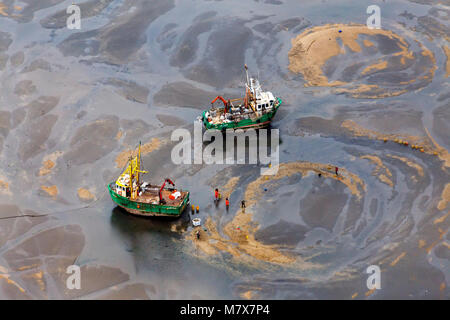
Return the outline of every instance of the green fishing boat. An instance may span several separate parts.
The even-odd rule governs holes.
[[[189,192],[175,188],[175,183],[167,177],[162,185],[163,186],[153,185],[147,182],[141,182],[141,174],[149,173],[141,169],[141,150],[140,145],[136,156],[129,159],[126,168],[116,181],[109,184],[108,189],[112,200],[119,206],[131,214],[142,216],[161,216],[176,217],[180,216],[189,204]]]
[[[227,100],[220,96],[216,97],[211,103],[211,109],[203,111],[202,115],[200,119],[204,126],[207,130],[214,129],[223,131],[226,130],[247,129],[254,128],[254,129],[266,127],[270,124],[282,102],[280,98],[276,97],[269,91],[262,91],[259,81],[255,78],[249,78],[247,65],[245,68],[247,80],[245,86],[245,97],[238,99],[231,99]],[[214,104],[219,98],[223,103],[224,107],[215,107]]]

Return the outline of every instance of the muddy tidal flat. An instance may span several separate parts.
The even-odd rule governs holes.
[[[249,1],[165,0],[0,0],[0,299],[450,299],[450,1],[396,0],[381,2],[381,29],[367,29],[367,8],[374,1],[254,0]],[[243,95],[244,63],[264,87],[284,100],[270,127],[280,131],[279,170],[274,176],[260,176],[261,165],[189,164],[175,165],[171,160],[173,130],[182,128],[193,132],[196,119],[218,94],[237,99]],[[116,179],[140,140],[146,179],[160,185],[169,176],[177,185],[190,191],[191,203],[200,208],[201,228],[194,229],[190,209],[178,219],[149,219],[132,216],[114,205],[105,186]],[[66,8],[74,3],[81,8],[81,29],[68,29]],[[381,289],[368,289],[366,269],[374,264],[381,269]],[[69,289],[66,284],[68,266],[80,266],[81,289]],[[227,211],[223,200],[216,206],[213,202],[214,187],[231,200]],[[242,199],[246,200],[245,212],[239,207]]]

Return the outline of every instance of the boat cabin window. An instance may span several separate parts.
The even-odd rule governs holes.
[[[261,105],[259,103],[257,106],[257,110],[261,110]]]

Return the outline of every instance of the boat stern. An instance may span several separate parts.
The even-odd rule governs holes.
[[[203,125],[207,130],[212,129],[216,128],[215,127],[214,125],[209,122],[208,121],[207,117],[206,116],[206,112],[207,114],[208,110],[204,110],[202,113],[201,119],[200,119],[203,124]]]

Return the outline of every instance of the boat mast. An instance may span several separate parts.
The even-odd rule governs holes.
[[[246,64],[244,66],[246,74],[246,80],[247,80],[245,88],[245,99],[244,104],[245,102],[245,107],[248,108],[249,100],[248,102],[249,96],[249,83],[248,68]]]
[[[254,106],[249,102],[249,98],[252,97],[254,98],[256,96],[255,92],[252,92],[251,88],[253,88],[253,86],[250,86],[250,82],[248,72],[248,68],[246,64],[245,63],[244,67],[246,71],[246,77],[247,81],[246,86],[245,103],[245,106],[247,109],[249,104],[254,113],[256,113],[256,110]]]
[[[140,170],[141,154],[141,140],[139,143],[138,155],[137,172],[137,186],[139,187],[140,183],[139,185],[140,175]]]
[[[133,159],[131,155],[130,157],[130,161],[129,159],[130,167],[130,176],[129,180],[130,190],[130,199],[133,199],[133,178],[132,174],[133,170],[132,172]]]
[[[244,67],[246,71],[247,85],[248,86],[249,86],[249,82],[248,69],[247,65],[245,63]]]

